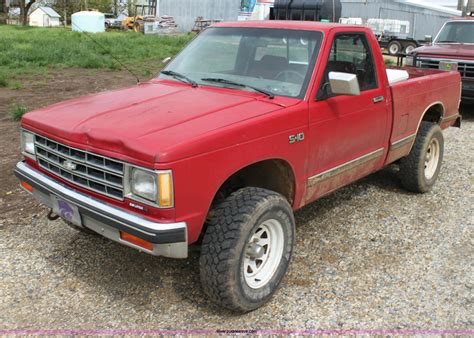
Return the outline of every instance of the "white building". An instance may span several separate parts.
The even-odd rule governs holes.
[[[61,16],[55,11],[49,7],[39,7],[29,15],[29,26],[46,27],[55,27],[60,26],[60,20]]]

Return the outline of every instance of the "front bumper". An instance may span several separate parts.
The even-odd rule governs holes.
[[[153,255],[175,258],[186,258],[188,254],[187,231],[187,226],[185,222],[173,223],[156,223],[135,215],[104,202],[86,195],[62,184],[39,172],[23,162],[19,162],[15,169],[15,175],[22,181],[33,187],[33,196],[41,203],[53,209],[53,197],[58,197],[77,207],[82,221],[83,226],[119,243],[135,248]],[[120,236],[120,230],[153,244],[153,250],[148,250],[129,242],[122,240]]]

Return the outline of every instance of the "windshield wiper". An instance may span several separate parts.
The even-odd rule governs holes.
[[[436,41],[436,43],[456,43],[463,44],[462,42],[458,41],[446,40],[442,40],[444,41]]]
[[[203,78],[200,80],[208,82],[213,82],[231,85],[245,88],[249,88],[257,92],[261,93],[265,95],[270,99],[274,99],[275,95],[270,92],[247,84],[240,83],[225,79],[221,78]]]
[[[198,87],[198,83],[185,75],[174,71],[168,70],[164,70],[160,72],[162,74],[173,77],[174,78],[183,81],[181,82],[186,82],[192,85],[193,89],[194,88]]]

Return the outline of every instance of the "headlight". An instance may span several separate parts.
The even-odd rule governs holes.
[[[148,204],[155,205],[159,207],[165,208],[173,206],[173,184],[171,171],[154,171],[138,168],[130,165],[128,168],[129,175],[128,190],[126,194],[129,198]]]
[[[27,130],[22,130],[21,135],[21,150],[24,155],[27,156],[34,158],[35,156],[34,134],[31,133],[26,131]]]
[[[143,170],[137,168],[133,168],[131,178],[131,192],[135,195],[146,199],[150,201],[157,201],[157,182],[156,175]]]

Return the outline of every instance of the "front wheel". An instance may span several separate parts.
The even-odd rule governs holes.
[[[293,213],[291,207],[284,197],[274,192],[258,188],[243,188],[232,194],[211,212],[202,244],[200,262],[200,270],[201,282],[206,293],[213,301],[222,306],[235,311],[246,312],[256,309],[268,301],[276,290],[286,272],[291,256],[294,242],[295,224]]]
[[[443,158],[444,150],[444,140],[441,128],[437,124],[429,122],[422,122],[418,133],[416,137],[415,142],[409,155],[400,161],[400,178],[403,186],[408,190],[413,192],[422,193],[428,192],[435,183],[439,174]]]

